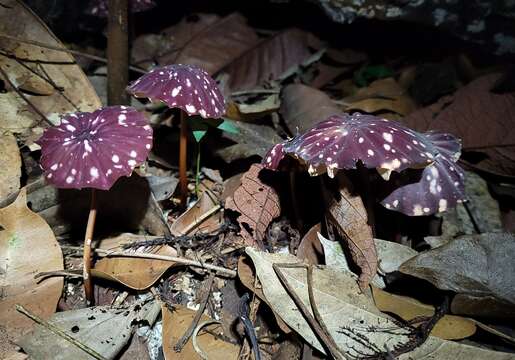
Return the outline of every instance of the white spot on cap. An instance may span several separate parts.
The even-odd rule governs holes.
[[[74,178],[72,176],[68,176],[65,180],[67,184],[71,184],[73,182]]]
[[[146,144],[145,147],[146,149],[150,149],[151,147],[151,145],[150,144]]]
[[[189,87],[191,87],[191,81],[188,79],[186,79],[186,85]]]
[[[424,213],[428,213],[430,210],[430,208],[426,207],[423,208]]]
[[[399,200],[394,200],[392,203],[394,207],[397,207],[399,203]]]
[[[202,117],[206,117],[207,115],[205,110],[204,109],[200,109],[199,112],[199,113]]]
[[[92,148],[89,144],[89,141],[88,140],[84,140],[84,146],[86,151],[91,153],[92,152]]]
[[[112,156],[112,162],[114,163],[118,163],[119,161],[119,156],[115,154]]]
[[[268,162],[266,163],[271,163],[272,162],[272,158],[269,156],[266,161]]]
[[[194,113],[196,110],[195,106],[190,104],[189,104],[184,107],[186,107],[186,111],[190,113]]]
[[[128,160],[127,164],[132,167],[134,167],[136,165],[136,161],[131,159],[132,160]]]
[[[99,173],[97,168],[95,167],[91,167],[89,172],[91,176],[91,177],[93,180],[98,178],[99,177]]]
[[[71,125],[66,125],[66,129],[73,132],[74,131],[77,129],[73,126]]]
[[[439,207],[438,211],[441,212],[445,211],[446,209],[447,211],[447,200],[445,199],[440,199],[439,202]]]
[[[49,173],[45,176],[49,179],[52,178],[53,174],[52,176],[52,173]]]
[[[373,156],[374,155],[374,151],[370,149],[368,149],[367,152],[370,156]]]
[[[72,168],[74,169],[71,169],[71,171],[72,175],[76,175],[77,172],[76,169]]]
[[[391,146],[388,144],[383,144],[384,149],[388,151],[389,150],[391,149]]]
[[[391,143],[393,141],[393,137],[392,134],[388,133],[386,133],[386,132],[382,134],[383,140],[384,138],[387,142]]]
[[[133,150],[130,152],[130,156],[134,158],[138,157],[137,156],[137,152]]]
[[[58,166],[58,164],[57,163],[53,164],[50,168],[52,170],[57,170]]]
[[[362,137],[361,136],[358,140],[359,143],[363,143],[364,142],[364,138]]]
[[[413,208],[413,213],[416,217],[417,216],[423,215],[423,211],[421,205],[417,204],[415,204]]]

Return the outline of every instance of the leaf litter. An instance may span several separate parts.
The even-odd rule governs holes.
[[[9,0],[0,6],[0,108],[4,115],[0,121],[0,237],[6,240],[0,270],[0,299],[4,318],[0,327],[0,357],[14,359],[28,356],[50,358],[91,358],[81,347],[106,358],[270,358],[309,359],[308,353],[337,358],[462,359],[513,359],[513,283],[510,219],[513,212],[512,100],[511,69],[500,59],[489,61],[460,49],[416,53],[392,48],[389,38],[380,48],[365,40],[369,23],[365,19],[358,30],[348,24],[353,41],[309,7],[310,26],[294,12],[305,5],[279,2],[264,5],[267,22],[261,10],[246,3],[172,8],[166,1],[133,16],[131,81],[146,70],[179,63],[201,67],[213,76],[227,103],[225,118],[214,124],[208,119],[191,133],[204,139],[188,155],[189,203],[184,208],[178,200],[175,150],[178,140],[178,111],[130,100],[146,117],[155,134],[152,152],[131,178],[118,181],[113,190],[100,196],[101,223],[94,237],[93,280],[97,305],[84,308],[80,241],[88,193],[55,190],[42,181],[37,140],[44,130],[68,112],[97,110],[102,104],[82,71],[95,75],[98,94],[106,94],[107,79],[101,57],[105,52],[102,23],[95,24],[86,17],[75,16],[78,36],[63,36],[53,19],[67,15],[68,10],[56,9],[55,15],[40,13],[41,20],[19,1]],[[378,127],[385,119],[397,121],[417,131],[444,131],[462,140],[462,157],[454,150],[452,160],[465,168],[465,189],[457,204],[444,197],[462,185],[444,189],[438,179],[444,176],[438,157],[419,143],[417,133],[406,143],[398,142],[402,128]],[[359,127],[368,118],[365,154],[343,153],[358,169],[327,168],[328,175],[302,167],[303,151],[284,156],[299,139],[307,140],[313,164],[333,157],[323,145],[347,125],[346,112]],[[323,121],[332,115],[342,119],[342,126],[325,135]],[[402,154],[417,148],[417,163],[404,167]],[[259,164],[274,152],[274,173]],[[365,141],[351,135],[344,142],[347,150]],[[425,203],[420,189],[429,191],[436,202],[430,206]],[[186,79],[180,89],[168,88],[171,97],[175,91],[190,96]],[[406,201],[408,216],[389,210]],[[395,36],[382,28],[373,36]],[[58,37],[75,50],[72,58]],[[377,169],[363,170],[362,165],[377,163]],[[59,33],[56,37],[43,23],[47,22]],[[22,285],[34,292],[18,294]],[[434,217],[434,209],[447,211]],[[392,162],[380,161],[379,153]],[[177,353],[179,338],[184,347]],[[15,311],[18,303],[26,312]],[[17,224],[14,237],[11,222]]]

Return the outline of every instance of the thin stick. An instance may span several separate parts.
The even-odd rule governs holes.
[[[19,42],[28,44],[51,50],[68,53],[73,55],[82,57],[97,61],[103,63],[107,64],[107,60],[106,58],[90,54],[79,51],[51,45],[36,41],[25,39],[19,38],[5,34],[0,33],[0,38],[3,38]],[[130,65],[129,69],[135,72],[146,75],[147,71],[141,68],[136,66]]]
[[[128,94],[125,90],[128,83],[128,61],[129,57],[128,42],[128,0],[108,0],[109,9],[108,16],[108,40],[107,44],[108,70],[108,78],[107,89],[108,105],[124,105],[128,104],[129,100]]]
[[[289,294],[321,343],[329,354],[335,359],[340,360],[346,358],[337,347],[330,335],[326,334],[320,325],[309,311],[300,297],[289,284],[286,278],[280,268],[306,268],[306,265],[302,264],[280,263],[275,263],[273,266],[274,271]]]
[[[187,126],[186,115],[184,111],[180,110],[180,137],[179,160],[179,170],[180,192],[180,203],[181,207],[186,207],[186,202],[188,190],[187,187],[188,183],[187,176],[187,141],[188,135]]]
[[[226,268],[193,260],[178,257],[153,254],[138,252],[129,253],[123,252],[111,252],[106,250],[100,249],[95,249],[95,253],[102,257],[132,257],[139,258],[154,259],[174,262],[179,264],[198,267],[203,268],[207,270],[211,270],[232,278],[237,277],[237,272],[233,270]]]
[[[200,141],[197,141],[197,152],[196,165],[195,184],[195,194],[198,199],[199,196],[200,174],[200,170],[201,150]]]
[[[193,221],[182,231],[183,235],[187,235],[190,232],[209,217],[220,210],[222,206],[218,205],[215,205],[210,209],[197,218]]]
[[[9,84],[13,89],[29,106],[38,115],[48,124],[53,127],[54,125],[29,99],[24,95],[10,79],[5,71],[0,67],[0,73],[2,76]]]
[[[40,325],[44,327],[48,330],[57,335],[76,346],[85,352],[89,355],[98,360],[108,360],[97,352],[69,335],[59,328],[52,324],[31,313],[22,306],[23,305],[16,304],[16,310],[21,313],[28,317],[35,322]]]
[[[84,285],[86,300],[88,305],[92,305],[94,301],[93,290],[93,286],[91,278],[91,246],[95,224],[97,210],[96,203],[96,193],[95,189],[91,189],[91,197],[90,210],[86,230],[84,243],[83,262],[83,273]]]
[[[215,274],[212,272],[207,280],[207,284],[204,288],[205,290],[205,294],[202,300],[201,299],[200,307],[197,311],[193,320],[189,327],[183,335],[177,342],[174,347],[174,352],[181,352],[181,351],[188,341],[193,334],[196,328],[207,305],[209,298],[211,294],[211,289],[214,282]]]

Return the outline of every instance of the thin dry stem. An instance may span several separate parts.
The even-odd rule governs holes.
[[[186,114],[181,109],[180,114],[180,137],[179,160],[179,171],[180,193],[180,205],[185,208],[186,204],[186,200],[188,191],[187,187],[188,183],[187,176],[187,139],[188,135],[187,128]]]

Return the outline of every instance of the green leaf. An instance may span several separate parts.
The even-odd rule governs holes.
[[[202,141],[201,140],[206,134],[208,130],[208,124],[203,119],[199,118],[191,118],[189,122],[189,126],[193,133],[194,139],[198,142]]]
[[[201,140],[205,135],[207,132],[207,130],[194,130],[193,133],[193,135],[197,143],[201,141]]]
[[[234,125],[234,121],[226,118],[223,118],[223,121],[216,127],[219,129],[226,132],[235,134],[239,134],[239,129]]]

